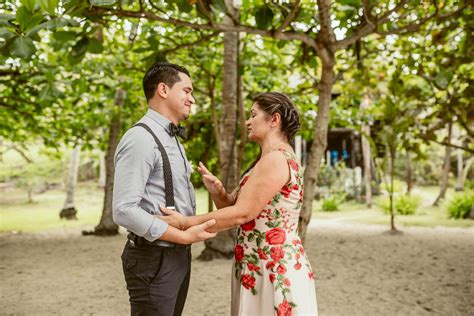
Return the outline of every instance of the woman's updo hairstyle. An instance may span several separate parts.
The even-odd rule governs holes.
[[[260,109],[270,116],[276,113],[279,113],[281,117],[281,131],[287,138],[289,143],[293,146],[295,134],[299,131],[300,127],[299,115],[295,106],[287,96],[281,93],[275,92],[267,92],[265,93],[259,93],[253,97],[252,101],[257,104],[259,109]]]

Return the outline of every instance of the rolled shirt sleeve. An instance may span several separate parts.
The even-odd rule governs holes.
[[[139,204],[145,195],[146,185],[157,159],[162,160],[156,155],[154,138],[141,128],[131,128],[122,138],[117,148],[115,158],[115,170],[113,196],[113,218],[115,223],[138,235],[143,237],[150,241],[153,241],[160,238],[168,228],[168,224],[143,209]]]

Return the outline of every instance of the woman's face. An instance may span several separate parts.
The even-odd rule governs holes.
[[[271,121],[270,117],[267,113],[260,109],[256,102],[252,106],[249,119],[246,122],[249,140],[254,141],[258,141],[264,139],[265,137],[271,129],[270,125]]]

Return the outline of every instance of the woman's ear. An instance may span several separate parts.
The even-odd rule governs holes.
[[[272,116],[271,122],[270,126],[273,128],[276,128],[281,122],[281,117],[280,113],[274,113]]]
[[[169,87],[164,83],[160,82],[162,83],[159,83],[156,89],[155,94],[155,95],[157,94],[162,98],[166,99],[169,91]]]

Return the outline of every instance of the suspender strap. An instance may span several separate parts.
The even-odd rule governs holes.
[[[168,156],[163,146],[156,135],[152,131],[149,126],[143,123],[138,123],[133,126],[138,126],[142,127],[150,133],[153,137],[160,151],[162,158],[165,188],[165,192],[166,208],[175,208],[174,195],[172,176],[172,172]]]

